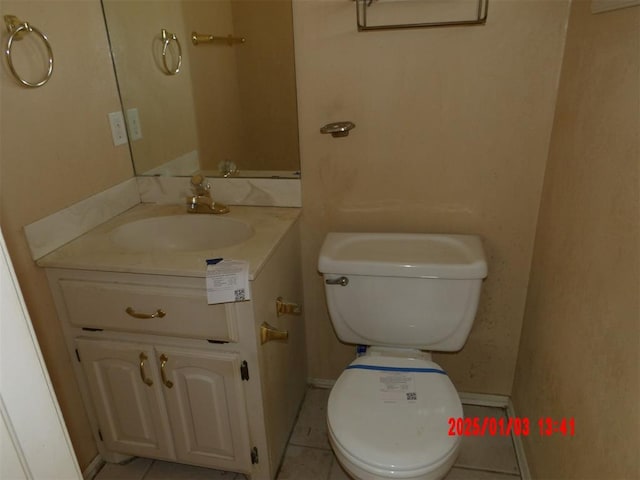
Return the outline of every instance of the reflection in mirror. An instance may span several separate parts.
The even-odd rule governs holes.
[[[291,0],[102,0],[135,170],[137,175],[190,175],[199,171],[209,176],[275,177],[299,178],[299,159]],[[192,32],[207,36],[244,38],[246,42],[209,41],[192,42]]]

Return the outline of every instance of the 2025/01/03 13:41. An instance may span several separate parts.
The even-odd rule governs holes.
[[[461,417],[451,417],[448,421],[449,428],[448,432],[449,436],[482,436],[486,435],[495,436],[507,436],[511,435],[522,436],[527,436],[536,431],[541,436],[559,435],[564,436],[573,436],[575,433],[575,421],[573,417],[556,420],[551,417],[542,417],[537,420],[537,429],[534,427],[536,422],[531,422],[529,418],[525,417],[504,417],[500,418],[490,417],[469,417],[465,418]]]

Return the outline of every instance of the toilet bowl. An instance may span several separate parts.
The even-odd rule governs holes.
[[[355,478],[362,480],[400,479],[407,480],[434,480],[442,478],[449,471],[457,456],[461,437],[448,435],[448,419],[462,417],[462,407],[457,392],[446,374],[437,363],[421,358],[385,356],[373,352],[355,359],[341,375],[330,393],[327,420],[330,443],[337,458],[345,470]]]
[[[471,235],[395,234],[383,233],[329,233],[321,248],[318,267],[324,278],[329,314],[337,336],[344,342],[370,346],[364,355],[357,357],[338,378],[329,396],[327,419],[330,442],[336,457],[347,472],[357,480],[438,480],[444,478],[454,463],[460,446],[460,436],[449,436],[449,420],[463,417],[462,406],[457,391],[444,370],[431,360],[430,351],[456,351],[462,348],[471,328],[477,308],[482,280],[487,274],[485,255],[479,237]]]

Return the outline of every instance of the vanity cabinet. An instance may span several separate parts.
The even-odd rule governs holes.
[[[227,470],[249,471],[250,463],[247,419],[244,409],[240,408],[245,402],[239,373],[241,365],[238,354],[116,341],[107,341],[80,337],[75,340],[100,427],[100,435],[108,450],[136,455],[210,466]]]
[[[300,304],[302,297],[298,230],[295,219],[268,251],[258,269],[253,270],[250,301],[211,305],[207,304],[204,261],[200,272],[173,267],[171,274],[156,273],[147,265],[133,265],[124,271],[106,266],[92,269],[89,260],[84,264],[61,249],[55,256],[45,257],[37,263],[45,267],[77,380],[100,455],[108,462],[123,462],[133,455],[243,473],[252,480],[274,480],[306,389],[306,360],[303,316],[277,313],[277,298]],[[288,340],[260,344],[260,327],[265,322],[288,333]]]

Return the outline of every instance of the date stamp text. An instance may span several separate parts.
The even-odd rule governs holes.
[[[452,417],[448,419],[449,428],[448,436],[528,436],[534,434],[542,436],[558,435],[563,436],[575,436],[575,421],[573,417],[568,418],[554,419],[550,417],[544,417],[540,418],[536,421],[531,421],[526,417],[503,417],[499,418],[491,417],[457,417],[459,418]]]

